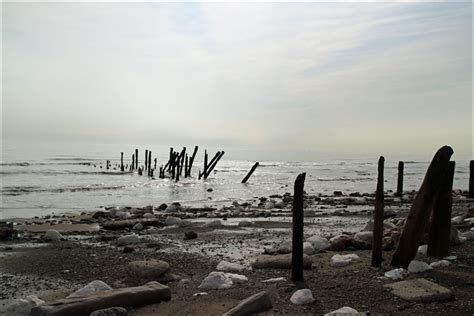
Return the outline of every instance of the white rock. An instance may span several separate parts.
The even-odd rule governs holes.
[[[263,280],[262,283],[271,283],[282,282],[286,282],[286,278],[282,277],[277,277],[279,278],[274,278]]]
[[[451,262],[447,260],[440,260],[438,261],[433,262],[429,265],[432,267],[446,267],[452,264],[451,263]]]
[[[344,307],[326,314],[323,315],[326,316],[332,316],[349,315],[359,315],[358,311],[350,307],[346,306],[344,306]]]
[[[39,306],[45,303],[45,302],[34,295],[30,295],[25,298],[18,299],[6,306],[4,308],[0,307],[0,315],[17,316],[29,316],[33,307]]]
[[[294,304],[301,305],[305,304],[309,304],[315,301],[315,300],[310,289],[301,289],[299,290],[298,290],[291,296],[290,301]]]
[[[198,297],[196,296],[201,296],[208,295],[208,293],[206,292],[197,292],[199,293],[194,293],[193,296]]]
[[[364,231],[357,233],[354,235],[354,239],[361,241],[369,245],[372,245],[373,237],[373,232],[369,231]]]
[[[393,280],[398,280],[402,279],[408,275],[409,275],[409,271],[406,270],[402,268],[397,268],[386,272],[384,275],[386,277]]]
[[[453,217],[451,220],[451,223],[454,224],[461,224],[463,222],[464,218],[464,216],[455,216],[457,217]]]
[[[420,254],[426,256],[427,254],[427,247],[429,246],[425,245],[420,245],[422,246],[419,246],[417,251],[419,255]]]
[[[303,245],[303,253],[308,255],[312,255],[315,251],[315,250],[311,243],[309,242],[304,242]]]
[[[168,216],[165,221],[165,225],[169,226],[173,225],[177,225],[181,222],[181,218],[172,216]]]
[[[213,220],[209,222],[208,222],[203,225],[203,227],[215,228],[219,228],[223,226],[222,221],[220,220]]]
[[[135,234],[130,234],[132,235],[127,235],[119,237],[117,240],[116,239],[117,245],[121,246],[139,243],[141,242],[141,240],[139,236]]]
[[[43,239],[48,240],[46,241],[51,241],[55,242],[63,240],[65,240],[64,236],[59,233],[58,231],[54,230],[48,230],[43,237]]]
[[[225,276],[231,279],[233,283],[234,283],[238,284],[243,283],[248,281],[248,278],[246,276],[238,274],[230,273],[225,273]]]
[[[231,278],[223,272],[211,272],[201,283],[198,288],[201,289],[209,289],[207,290],[216,289],[225,289],[230,288],[233,284],[233,282]]]
[[[424,272],[424,271],[432,269],[432,267],[428,264],[424,262],[415,260],[414,260],[412,261],[411,261],[408,267],[408,271],[411,273],[417,273]]]
[[[223,260],[218,264],[216,269],[219,271],[232,272],[237,272],[241,271],[245,269],[244,266],[241,265],[236,263],[233,263]]]
[[[354,262],[356,262],[360,260],[359,256],[355,254],[349,254],[343,255],[335,254],[331,259],[331,266],[334,267],[341,267],[346,266]]]
[[[105,291],[112,290],[112,288],[108,285],[102,281],[98,280],[94,280],[82,288],[71,294],[66,298],[77,298],[90,296],[96,293],[102,292]]]
[[[310,242],[312,245],[315,251],[316,252],[323,251],[329,248],[330,244],[328,240],[327,239],[323,237],[318,235],[315,235],[307,239],[307,242]]]
[[[134,225],[132,229],[133,230],[139,231],[143,230],[144,227],[143,226],[141,223],[138,223]]]

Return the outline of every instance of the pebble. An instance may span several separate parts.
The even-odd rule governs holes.
[[[310,289],[300,289],[293,293],[293,294],[290,299],[290,301],[294,304],[298,305],[309,304],[315,301],[315,300]]]
[[[360,260],[359,256],[355,254],[349,254],[343,255],[335,254],[331,259],[331,266],[334,267],[341,267],[346,266],[354,262],[356,262]]]
[[[412,260],[408,266],[408,271],[411,273],[420,273],[433,268],[428,264],[424,262],[415,260]]]

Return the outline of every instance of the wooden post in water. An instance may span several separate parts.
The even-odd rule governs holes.
[[[157,167],[157,158],[154,158],[154,168],[156,171]]]
[[[148,176],[152,177],[150,176],[152,176],[152,172],[150,171],[152,171],[151,164],[152,160],[151,158],[152,154],[151,150],[149,151],[148,152],[148,161],[147,159],[148,165]]]
[[[138,169],[138,149],[135,149],[135,169],[139,170]]]
[[[171,169],[172,165],[172,161],[174,154],[174,152],[173,147],[170,147],[170,151],[169,160],[167,166],[168,167],[167,171],[169,172]],[[166,171],[166,167],[165,165],[165,170],[163,171]]]
[[[376,192],[376,196],[375,207],[373,215],[374,226],[373,227],[372,259],[371,263],[373,267],[380,267],[382,260],[382,250],[383,234],[384,226],[383,222],[384,218],[384,162],[385,160],[383,156],[380,156],[378,163],[378,176]]]
[[[106,160],[106,168],[108,171],[109,167],[109,160]]]
[[[208,164],[208,157],[207,150],[205,150],[204,161],[204,165],[203,174],[204,176],[207,172]]]
[[[403,185],[404,167],[404,163],[403,161],[399,161],[398,166],[398,174],[397,189],[397,193],[396,195],[401,197],[403,194]]]
[[[204,179],[208,179],[207,178],[211,173],[216,166],[220,159],[221,159],[225,152],[223,151],[221,152],[217,152],[215,156],[213,158],[210,163],[206,174],[204,174]]]
[[[391,266],[399,266],[407,268],[409,263],[415,258],[417,251],[423,237],[424,232],[429,220],[431,209],[440,187],[440,185],[449,166],[449,160],[454,152],[450,146],[442,146],[436,153],[428,169],[422,184],[414,200],[410,211],[408,215],[397,247],[391,261]]]
[[[304,216],[303,211],[304,199],[303,195],[304,191],[304,184],[306,173],[302,173],[297,176],[295,181],[294,188],[294,192],[292,216],[292,235],[292,261],[291,265],[292,269],[291,280],[297,282],[304,282],[303,273],[303,237],[304,221],[303,223]]]
[[[123,155],[125,154],[122,152],[121,152],[121,171],[124,172]]]
[[[184,175],[186,179],[188,176],[188,163],[189,157],[188,159],[188,154],[186,154],[185,157],[184,171],[185,175]]]
[[[134,169],[135,163],[135,156],[136,155],[132,154],[132,158],[131,171],[135,170]]]
[[[146,148],[145,153],[145,164],[144,169],[147,170],[148,166],[148,151]]]
[[[198,150],[198,146],[195,146],[194,151],[191,157],[190,158],[188,168],[188,176],[191,177],[191,171],[192,167],[196,154]]]
[[[474,198],[474,160],[471,160],[470,163],[470,169],[469,186],[469,195],[468,193],[469,198]]]
[[[259,165],[259,162],[256,162],[248,173],[242,181],[241,183],[246,183],[250,177]]]
[[[432,220],[429,235],[427,253],[428,256],[437,257],[443,257],[448,256],[449,250],[451,227],[452,197],[453,182],[455,167],[455,162],[450,160],[448,169],[444,177],[433,206]]]

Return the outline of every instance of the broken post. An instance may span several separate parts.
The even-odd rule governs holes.
[[[157,158],[154,158],[154,168],[156,171],[157,167]]]
[[[152,171],[151,173],[152,168],[151,167],[151,163],[152,159],[151,158],[152,154],[151,150],[149,151],[148,152],[148,161],[147,159],[148,165],[148,176],[152,177],[150,176],[152,176]]]
[[[124,172],[123,155],[125,154],[122,152],[121,152],[121,171]]]
[[[384,218],[384,162],[385,160],[383,156],[380,156],[378,163],[378,176],[376,192],[375,209],[374,208],[373,219],[374,223],[373,230],[372,255],[372,259],[371,263],[373,267],[380,267],[382,260],[382,250],[383,234],[384,226],[383,222]]]
[[[188,176],[188,163],[189,161],[188,154],[185,155],[185,160],[184,171],[185,175],[184,175],[186,179]]]
[[[432,219],[429,235],[427,253],[428,256],[437,257],[444,257],[448,256],[450,240],[451,226],[452,196],[453,182],[455,167],[455,162],[450,160],[448,169],[442,182],[437,196],[434,202],[433,208]]]
[[[192,167],[196,154],[198,150],[198,146],[195,146],[194,151],[191,157],[190,158],[188,168],[188,176],[191,177],[191,171]]]
[[[145,153],[145,170],[147,170],[148,166],[148,151],[146,148]]]
[[[208,164],[208,157],[207,150],[205,150],[204,161],[204,165],[203,174],[204,176],[207,172]]]
[[[256,162],[248,173],[242,181],[241,183],[246,183],[250,177],[259,165],[259,162]]]
[[[303,208],[304,201],[303,200],[304,188],[304,184],[306,173],[302,173],[297,176],[294,186],[293,211],[292,217],[293,225],[292,229],[293,233],[292,240],[292,271],[291,280],[297,282],[303,282],[303,227],[304,223]]]
[[[134,169],[135,163],[135,156],[136,155],[132,154],[132,158],[131,171],[135,170]]]
[[[209,165],[209,167],[206,174],[204,174],[204,179],[208,179],[207,178],[211,173],[216,166],[220,159],[221,159],[225,152],[223,151],[221,152],[217,152],[213,159],[211,161]]]
[[[415,198],[401,234],[399,242],[391,262],[391,266],[399,266],[407,268],[409,263],[415,258],[419,244],[420,245],[426,226],[428,223],[431,210],[434,200],[437,194],[441,183],[449,166],[449,160],[453,153],[452,147],[446,146],[442,146],[436,153],[428,169],[422,184]]]
[[[474,160],[471,160],[470,163],[470,169],[469,186],[469,198],[474,198]]]
[[[135,149],[135,169],[139,170],[138,169],[138,149]]]
[[[396,195],[401,197],[403,194],[403,185],[404,167],[404,163],[403,161],[399,161],[398,166],[398,174],[397,189],[397,193]]]

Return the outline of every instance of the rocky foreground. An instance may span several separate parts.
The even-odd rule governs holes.
[[[474,311],[474,227],[474,208],[463,192],[454,192],[450,256],[443,258],[426,258],[426,245],[420,246],[417,257],[406,270],[388,266],[415,193],[410,191],[399,197],[388,194],[385,201],[384,263],[380,270],[370,267],[372,228],[373,194],[335,192],[330,196],[305,195],[304,284],[295,285],[290,280],[291,254],[291,214],[292,198],[290,194],[256,198],[249,201],[234,201],[223,207],[190,207],[175,203],[140,208],[114,207],[91,213],[49,216],[25,220],[13,220],[14,232],[0,231],[0,237],[13,239],[0,241],[0,314],[14,315],[247,315],[252,313],[304,315],[337,314],[438,314],[471,315]]]

